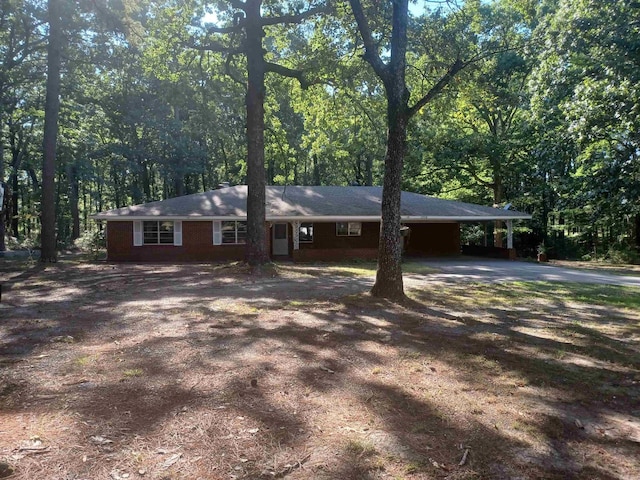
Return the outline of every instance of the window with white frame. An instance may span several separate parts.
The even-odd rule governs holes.
[[[313,243],[313,234],[314,230],[313,223],[305,223],[300,223],[299,232],[299,243]]]
[[[143,221],[143,244],[147,245],[154,244],[174,244],[174,221]]]
[[[247,225],[247,221],[221,221],[221,240],[222,244],[242,244],[246,243]]]
[[[336,222],[336,236],[361,236],[362,226],[361,222]]]

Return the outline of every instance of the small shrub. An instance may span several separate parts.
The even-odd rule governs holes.
[[[640,255],[636,249],[630,246],[626,245],[622,245],[618,244],[610,247],[605,256],[605,260],[606,259],[613,263],[620,264],[640,264]]]
[[[103,231],[93,230],[86,230],[79,238],[75,240],[74,245],[80,252],[92,254],[94,259],[98,259],[100,251],[106,249],[106,239]]]
[[[39,239],[34,237],[19,238],[8,236],[6,240],[6,247],[10,250],[32,250],[39,246]]]

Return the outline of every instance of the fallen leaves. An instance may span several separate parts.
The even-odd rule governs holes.
[[[183,454],[181,453],[177,453],[172,455],[168,458],[161,464],[161,468],[163,469],[167,469],[169,468],[177,462],[181,458]]]
[[[111,440],[102,436],[91,436],[90,439],[91,442],[96,445],[101,445],[101,446],[114,443],[113,440]]]

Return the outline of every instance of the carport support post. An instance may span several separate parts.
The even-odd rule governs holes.
[[[295,222],[291,222],[292,227],[293,241],[293,249],[295,250],[299,250],[299,234],[301,222],[297,221],[293,221]]]
[[[512,220],[508,220],[506,221],[507,231],[507,249],[512,249],[513,247],[513,222]]]

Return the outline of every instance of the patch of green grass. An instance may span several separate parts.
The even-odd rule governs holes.
[[[523,421],[519,421],[515,420],[511,425],[514,430],[520,431],[524,433],[532,435],[536,435],[539,433],[537,426],[527,422]]]
[[[337,265],[329,265],[326,267],[327,271],[334,273],[335,275],[353,277],[367,276],[371,276],[375,275],[377,268],[377,264],[372,262],[372,263],[353,264]]]
[[[402,263],[402,269],[403,273],[424,274],[436,273],[440,271],[439,269],[432,267],[427,266],[420,262],[414,261],[407,261]]]
[[[291,300],[286,303],[287,307],[294,308],[299,308],[308,306],[311,302],[309,301],[295,300]]]
[[[300,264],[279,264],[278,269],[285,273],[301,275],[321,276],[364,277],[370,277],[375,275],[377,270],[377,262],[366,260],[354,260],[346,262],[326,263]],[[414,261],[407,261],[402,264],[403,273],[414,274],[425,274],[437,272],[438,269],[426,266],[420,262]]]
[[[404,470],[406,474],[413,474],[417,473],[423,468],[423,464],[417,463],[418,462],[413,462],[406,465],[405,464]]]
[[[138,377],[142,376],[144,373],[143,369],[137,368],[133,368],[135,369],[128,369],[123,372],[123,377],[128,378]]]
[[[364,457],[372,456],[376,454],[376,450],[374,445],[372,443],[360,440],[354,439],[350,439],[345,446],[345,450],[349,453],[355,456]]]
[[[96,361],[96,357],[91,355],[84,355],[86,356],[81,356],[76,358],[74,361],[76,365],[81,367],[85,367],[92,363]]]
[[[510,295],[518,297],[529,294],[537,297],[553,300],[569,301],[596,305],[620,307],[634,309],[640,309],[640,288],[622,286],[578,283],[534,282],[512,282],[514,283],[500,285],[498,290],[499,294],[506,294],[501,290],[513,289]]]
[[[551,302],[574,302],[594,305],[618,307],[640,310],[640,288],[623,286],[575,283],[519,281],[494,284],[475,283],[447,287],[446,293],[429,289],[411,294],[418,299],[424,299],[441,300],[447,303],[456,302],[470,305],[483,306],[516,305],[526,303],[530,303],[532,299],[547,300]]]

